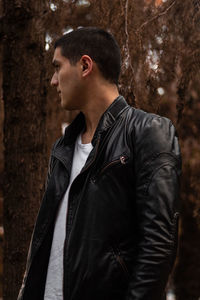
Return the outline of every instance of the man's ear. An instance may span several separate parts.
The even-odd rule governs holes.
[[[89,57],[91,56],[85,55],[83,55],[80,60],[81,65],[82,69],[82,76],[85,77],[89,75],[89,73],[90,75],[93,69],[93,60]]]

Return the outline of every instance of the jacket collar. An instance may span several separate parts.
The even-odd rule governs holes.
[[[92,145],[95,146],[97,138],[100,134],[109,128],[115,121],[128,105],[123,96],[122,97],[121,95],[116,98],[103,114],[101,117],[99,122],[92,140]],[[83,113],[79,113],[78,115],[70,125],[66,128],[64,136],[64,141],[65,145],[74,144],[78,134],[84,129],[85,125],[85,118]]]

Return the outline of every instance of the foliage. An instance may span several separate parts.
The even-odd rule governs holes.
[[[200,95],[200,4],[200,0],[117,0],[113,1],[101,0],[54,0],[46,1],[40,19],[46,31],[46,46],[45,63],[47,70],[45,82],[49,82],[53,71],[51,64],[53,52],[53,41],[63,33],[81,26],[96,26],[109,30],[116,38],[120,46],[122,55],[122,70],[119,85],[120,92],[124,95],[130,104],[147,111],[156,113],[170,118],[176,126],[180,139],[183,161],[183,168],[181,192],[181,206],[182,214],[181,218],[179,258],[176,265],[175,276],[175,281],[178,299],[184,300],[197,299],[200,294],[199,278],[200,266],[200,258],[197,249],[200,245],[200,188],[198,183],[200,175],[200,142],[198,137],[200,126],[200,105],[199,101]],[[61,112],[54,90],[49,87],[48,94],[47,117],[48,139],[48,148],[60,134],[60,125],[66,118],[66,113]],[[25,12],[25,18],[32,18],[33,12],[29,10]],[[16,13],[13,26],[18,18]],[[23,2],[17,0],[13,2]]]

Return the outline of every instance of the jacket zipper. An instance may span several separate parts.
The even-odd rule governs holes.
[[[121,255],[121,252],[118,247],[114,246],[116,247],[112,247],[114,256],[115,256],[116,261],[117,261],[126,277],[129,278],[130,276],[129,272],[125,263]]]
[[[83,173],[92,165],[96,158],[99,145],[100,141],[100,137],[99,135],[96,146],[96,151],[92,161],[90,163],[87,167],[87,168],[84,169],[79,175]]]
[[[66,235],[64,243],[64,247],[63,268],[63,300],[65,299],[65,282],[64,277],[65,261],[67,256],[66,253],[66,248],[68,244],[70,239],[70,235],[71,231],[67,234]],[[96,150],[94,156],[92,160],[89,164],[78,176],[82,174],[86,171],[87,171],[90,166],[92,165],[96,158],[100,141],[100,136],[98,136],[96,147]],[[67,289],[68,295],[67,299],[71,297],[69,297],[70,292],[69,285],[69,278],[68,276],[68,281],[67,283],[68,287]],[[76,212],[76,210],[73,215],[74,216]],[[68,203],[70,198],[70,197],[68,199]],[[70,196],[70,192],[69,191],[69,196]],[[67,219],[68,221],[68,217],[67,215]],[[83,190],[82,194],[84,192]],[[72,221],[73,223],[73,218]],[[67,233],[67,229],[66,232]],[[69,210],[68,211],[69,213]],[[72,224],[71,225],[72,227]]]
[[[177,212],[174,214],[174,218],[172,232],[172,247],[173,255],[176,255],[175,251],[177,251],[176,249],[178,242],[178,224],[179,216],[179,212]]]

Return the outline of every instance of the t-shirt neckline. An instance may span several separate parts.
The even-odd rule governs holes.
[[[91,146],[91,142],[89,143],[82,143],[82,138],[81,140],[82,133],[83,132],[81,132],[78,137],[77,140],[78,146],[82,147],[83,148],[90,147]]]

